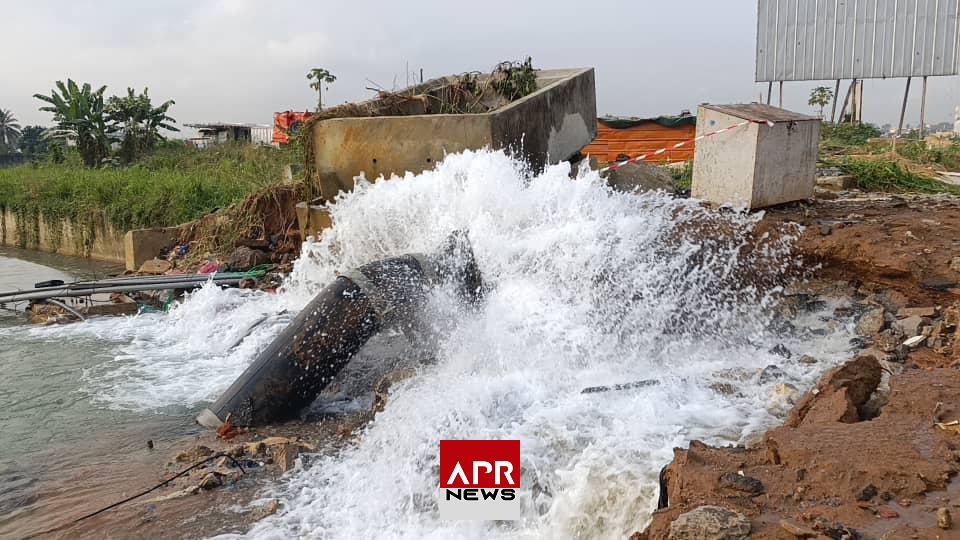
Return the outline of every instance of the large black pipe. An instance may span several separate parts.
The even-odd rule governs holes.
[[[454,234],[437,256],[408,255],[370,263],[339,277],[316,296],[213,405],[198,416],[197,421],[204,426],[219,427],[229,416],[231,424],[237,426],[256,426],[295,418],[331,382],[350,359],[376,332],[386,325],[410,320],[432,286],[451,283],[465,300],[475,301],[480,293],[480,277],[464,234]]]

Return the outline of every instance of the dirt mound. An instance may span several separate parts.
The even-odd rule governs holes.
[[[879,197],[827,200],[789,204],[768,210],[761,228],[773,232],[787,223],[796,223],[806,227],[797,248],[811,268],[818,264],[817,277],[872,284],[905,295],[918,304],[948,304],[960,298],[960,263],[953,261],[960,255],[955,242],[960,236],[960,199],[940,196],[883,196]]]
[[[704,505],[720,507],[744,515],[751,521],[751,538],[960,538],[960,526],[951,525],[950,513],[960,512],[960,483],[955,475],[960,468],[960,344],[960,255],[955,244],[960,236],[960,200],[941,197],[885,197],[802,202],[769,210],[759,229],[775,232],[795,223],[805,227],[796,247],[822,288],[841,290],[854,299],[852,310],[861,312],[857,329],[865,350],[851,361],[825,374],[817,385],[798,401],[783,426],[768,431],[756,446],[715,448],[694,440],[687,449],[676,449],[674,460],[662,471],[660,506],[647,529],[634,538],[667,539],[673,522],[682,515]]]
[[[297,202],[303,200],[304,188],[302,184],[287,184],[270,187],[247,196],[244,200],[229,207],[215,211],[195,221],[180,226],[179,246],[189,246],[181,259],[172,254],[178,268],[190,268],[200,266],[209,258],[226,261],[237,247],[260,250],[274,263],[279,263],[284,254],[288,260],[293,260],[299,252],[301,242],[295,209]]]
[[[786,426],[769,431],[761,444],[754,448],[733,447],[714,448],[694,440],[686,450],[675,449],[675,457],[663,475],[669,506],[656,512],[650,526],[640,538],[667,538],[672,520],[691,509],[708,504],[733,510],[751,518],[753,538],[792,538],[791,525],[840,539],[836,531],[849,531],[861,538],[878,538],[893,531],[916,533],[922,538],[945,537],[937,525],[937,509],[960,503],[960,484],[952,480],[960,465],[960,434],[936,426],[933,418],[939,402],[953,405],[939,405],[938,421],[944,424],[960,419],[960,371],[943,368],[930,371],[911,371],[893,380],[890,400],[875,420],[846,423],[824,416],[814,418],[809,414],[798,427]],[[808,393],[802,401],[816,408],[853,386],[838,386],[837,377],[846,370],[856,374],[855,379],[876,377],[869,362],[859,358],[824,377],[818,388],[836,388],[835,392]],[[732,483],[730,476],[741,479]]]

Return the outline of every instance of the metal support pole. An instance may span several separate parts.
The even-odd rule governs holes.
[[[861,125],[862,121],[862,112],[864,80],[858,80],[856,105],[857,103],[856,114],[856,123]]]
[[[839,96],[840,79],[837,79],[834,92],[833,99],[833,103],[831,113],[831,123],[835,123],[835,118],[837,103]]]
[[[768,89],[766,103],[768,106],[771,103],[772,87],[773,82],[769,80],[768,85]]]
[[[896,135],[898,137],[900,136],[902,131],[905,114],[910,87],[912,77],[907,77],[906,87],[902,104],[901,113],[897,130]]]
[[[847,106],[851,98],[851,94],[856,83],[856,79],[853,79],[847,91],[837,122],[842,123]]]
[[[783,109],[783,99],[784,81],[779,81],[779,107]]]
[[[923,139],[925,124],[925,108],[927,89],[927,76],[923,76],[923,81],[921,102],[920,117],[919,138]]]

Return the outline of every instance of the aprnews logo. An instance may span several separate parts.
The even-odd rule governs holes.
[[[520,440],[440,440],[440,495],[439,510],[441,519],[508,520],[520,520],[520,505],[518,494],[520,483]]]

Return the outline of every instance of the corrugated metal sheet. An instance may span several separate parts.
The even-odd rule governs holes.
[[[958,73],[958,46],[960,42],[960,0],[758,0],[758,17],[756,81],[832,80],[937,75],[954,75]]]
[[[695,137],[696,124],[688,124],[672,127],[662,126],[653,121],[645,122],[635,126],[624,128],[609,127],[602,119],[598,119],[597,136],[595,140],[579,151],[584,155],[596,157],[599,165],[604,165],[622,159],[624,155],[631,158],[643,154],[650,153],[663,148],[669,148],[665,153],[650,157],[645,161],[653,163],[687,161],[693,160],[694,144],[689,144],[680,148],[671,148],[675,144]]]

